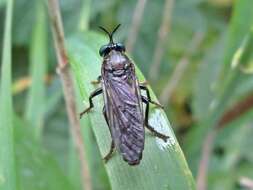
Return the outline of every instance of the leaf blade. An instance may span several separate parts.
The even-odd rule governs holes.
[[[157,130],[165,132],[170,135],[171,139],[170,144],[165,144],[158,139],[152,137],[147,131],[143,159],[140,165],[135,167],[131,167],[123,161],[120,155],[117,152],[106,165],[106,169],[108,174],[112,189],[129,189],[133,190],[138,189],[195,189],[195,185],[190,171],[189,170],[181,150],[170,127],[170,125],[166,117],[164,112],[158,109],[152,109],[149,122],[157,125]],[[95,88],[90,83],[91,80],[95,80],[100,73],[101,60],[95,52],[95,49],[98,50],[100,45],[105,44],[107,40],[99,35],[94,33],[87,34],[85,32],[81,37],[81,35],[71,38],[68,44],[70,61],[80,89],[83,99],[87,100],[87,95]],[[103,117],[102,112],[102,108],[103,102],[101,98],[98,98],[99,103],[95,103],[95,108],[89,115],[98,144],[100,149],[101,155],[105,155],[109,149],[111,141],[110,134]],[[142,75],[137,71],[139,78],[144,79]]]
[[[45,9],[41,1],[37,1],[37,7],[36,24],[35,24],[30,47],[30,74],[32,81],[31,86],[28,93],[26,108],[26,116],[27,120],[31,122],[34,129],[33,129],[36,136],[39,137],[40,135],[43,124],[43,114],[45,109],[44,104],[45,106],[45,87],[44,78],[46,73],[47,53],[46,54],[47,48],[47,39],[46,20]]]
[[[14,154],[13,131],[13,125],[12,120],[13,110],[11,88],[11,45],[12,41],[11,38],[12,24],[12,20],[13,0],[9,0],[7,3],[7,8],[5,22],[4,38],[3,47],[2,65],[1,72],[1,77],[0,106],[0,148],[0,189],[9,190],[16,190],[16,180],[15,165]]]
[[[228,42],[225,49],[226,50],[224,58],[224,63],[226,68],[229,67],[232,60],[232,58],[235,52],[240,45],[244,37],[249,31],[252,26],[253,22],[253,10],[252,6],[248,6],[253,2],[250,0],[243,0],[241,1],[235,1],[234,6],[231,22],[229,27]]]
[[[64,171],[60,167],[53,157],[41,144],[35,137],[34,133],[29,129],[31,128],[28,123],[25,122],[20,118],[16,116],[14,119],[14,124],[15,128],[14,132],[16,152],[15,150],[15,156],[17,168],[17,175],[18,177],[20,190],[46,190],[54,190],[58,189],[65,190],[70,190],[74,188],[67,177]]]

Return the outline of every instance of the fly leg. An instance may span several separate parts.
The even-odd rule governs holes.
[[[114,152],[115,148],[115,145],[113,140],[111,143],[110,150],[103,158],[103,159],[105,162],[106,164],[112,156]]]
[[[148,122],[149,114],[149,104],[150,102],[147,97],[143,96],[142,97],[142,101],[146,104],[145,117],[145,121],[144,119],[145,125],[156,137],[160,138],[166,142],[169,137],[169,136],[163,134],[157,131],[151,126],[150,126]]]
[[[147,88],[148,87],[142,84],[139,85],[140,89],[141,89],[146,91],[147,97],[148,102],[153,104],[157,106],[158,107],[163,108],[161,109],[165,108],[159,103],[152,100],[150,94],[149,89]]]
[[[149,84],[148,81],[144,80],[146,81],[140,82],[139,83],[140,87],[142,85],[143,86],[147,86]]]
[[[87,112],[92,108],[94,107],[92,99],[93,98],[98,95],[102,93],[103,91],[101,87],[92,92],[89,98],[89,107],[84,110],[84,111],[80,113],[80,118]]]
[[[103,160],[105,160],[105,163],[111,158],[113,153],[115,149],[115,144],[113,140],[112,140],[109,152],[103,157]],[[107,124],[110,130],[108,119],[106,114],[105,107],[103,109],[103,114]],[[111,134],[111,129],[110,132]]]
[[[90,82],[95,85],[100,83],[102,78],[101,75],[96,78],[98,79]]]

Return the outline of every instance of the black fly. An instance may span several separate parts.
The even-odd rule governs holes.
[[[103,57],[103,61],[101,71],[101,76],[98,77],[97,83],[101,83],[101,87],[92,92],[89,98],[89,102],[90,106],[81,113],[80,112],[80,117],[91,109],[93,106],[92,98],[102,93],[103,93],[104,101],[105,105],[103,109],[103,113],[111,134],[112,140],[111,147],[109,153],[104,157],[105,161],[109,160],[116,146],[125,161],[130,165],[135,165],[139,164],[142,157],[142,153],[144,148],[145,134],[144,136],[145,126],[156,136],[166,141],[168,137],[165,135],[158,132],[152,127],[148,123],[149,107],[149,103],[153,103],[159,107],[163,107],[158,103],[152,101],[147,87],[143,84],[139,83],[135,73],[135,69],[134,65],[125,53],[125,46],[120,43],[114,43],[113,39],[113,35],[120,25],[118,25],[111,33],[102,27],[99,27],[108,34],[110,41],[107,45],[103,45],[99,50],[99,54]],[[141,90],[145,90],[147,95],[146,97],[141,95]],[[145,116],[144,114],[142,102],[146,104]]]

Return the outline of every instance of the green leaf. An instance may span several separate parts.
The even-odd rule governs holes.
[[[14,129],[15,137],[15,145],[16,149],[15,154],[17,169],[17,175],[19,180],[20,190],[66,190],[73,190],[74,188],[70,183],[65,173],[61,169],[58,164],[54,159],[51,154],[48,153],[40,144],[36,139],[34,135],[30,129],[29,125],[19,118],[15,117],[14,121],[15,131]]]
[[[198,165],[198,160],[202,143],[200,143],[204,140],[206,132],[211,128],[216,127],[217,123],[224,112],[231,104],[231,100],[235,99],[235,96],[239,96],[235,92],[236,89],[241,86],[242,82],[242,78],[244,74],[240,71],[240,67],[248,63],[251,54],[248,52],[252,52],[251,46],[253,42],[253,34],[252,30],[248,35],[246,35],[241,45],[236,52],[232,61],[238,65],[234,68],[231,67],[224,82],[223,88],[219,89],[218,93],[211,92],[215,95],[209,99],[208,96],[202,97],[202,95],[197,95],[202,98],[199,100],[195,100],[196,102],[199,101],[198,109],[204,111],[205,107],[207,113],[203,114],[205,117],[201,117],[197,126],[192,129],[187,135],[186,141],[184,143],[186,151],[185,150],[189,162],[191,166],[192,171],[196,172]],[[211,72],[213,71],[209,68],[213,66],[209,65],[207,71]],[[201,107],[201,103],[205,103],[205,106]],[[208,76],[205,72],[202,76]],[[203,86],[202,90],[204,91],[206,90]],[[199,84],[205,80],[202,78],[201,82]],[[215,78],[214,80],[208,83],[214,82]],[[236,119],[239,119],[243,116],[239,116],[241,117]],[[240,124],[236,127],[241,126]],[[211,87],[206,84],[206,86]]]
[[[26,116],[27,120],[31,122],[35,134],[39,138],[43,124],[43,118],[45,107],[45,81],[47,58],[47,31],[46,22],[45,7],[41,1],[37,1],[36,23],[34,26],[34,30],[32,36],[30,48],[30,73],[32,80],[31,86],[28,93],[27,105],[26,112]]]
[[[80,13],[79,29],[80,31],[84,31],[88,29],[89,27],[90,14],[91,6],[91,0],[83,0],[82,4],[81,15]]]
[[[247,65],[252,51],[252,39],[253,33],[251,29],[253,25],[253,6],[248,6],[251,1],[245,0],[241,1],[236,1],[234,10],[228,34],[229,34],[229,39],[224,57],[224,65],[225,67],[223,72],[226,72],[221,81],[219,87],[219,93],[216,97],[215,101],[215,105],[213,107],[213,113],[211,116],[211,124],[215,124],[221,115],[229,104],[237,87],[241,85],[241,80],[244,74],[239,68]]]
[[[252,52],[251,41],[252,41],[251,37],[252,35],[251,26],[253,26],[253,6],[248,6],[250,2],[249,0],[243,0],[241,1],[236,1],[230,26],[228,33],[229,38],[226,44],[226,51],[224,55],[224,59],[223,66],[225,67],[223,70],[224,75],[222,79],[220,79],[218,87],[215,88],[217,92],[215,97],[211,103],[211,112],[206,120],[206,121],[201,120],[201,122],[204,122],[202,126],[207,127],[214,127],[216,123],[221,115],[231,102],[235,90],[239,86],[244,73],[242,73],[239,67],[232,67],[238,63],[239,57],[240,59],[240,66],[244,66],[248,63],[250,56],[250,52]]]
[[[35,14],[36,6],[36,1],[18,0],[15,3],[14,9],[13,24],[13,44],[24,45],[28,45],[30,41],[30,39],[32,32],[33,26],[35,22],[35,18],[36,12]]]
[[[232,58],[235,52],[240,45],[243,39],[253,25],[253,7],[251,6],[252,2],[251,0],[241,0],[239,1],[235,1],[234,6],[233,14],[232,15],[232,19],[230,23],[229,30],[228,42],[226,47],[225,50],[226,50],[224,60],[225,67],[228,68],[232,60]]]
[[[7,0],[0,0],[0,7],[4,5],[5,5],[6,1]]]
[[[221,69],[222,68],[222,64],[220,64],[223,58],[224,40],[225,36],[223,33],[217,40],[218,43],[216,43],[207,51],[202,64],[200,64],[198,72],[195,81],[195,83],[193,91],[194,95],[193,96],[193,105],[194,117],[198,119],[199,120],[204,120],[202,119],[208,117],[211,111],[211,103],[214,99],[217,93],[215,90],[215,86],[217,86],[218,77]]]
[[[226,51],[224,55],[223,70],[223,74],[222,78],[219,77],[216,83],[215,89],[216,91],[213,98],[208,107],[209,107],[208,114],[204,114],[206,117],[201,118],[197,125],[188,135],[187,154],[194,162],[198,161],[200,154],[201,146],[208,131],[212,128],[216,127],[217,123],[224,112],[231,105],[235,95],[236,89],[241,86],[243,78],[245,74],[239,68],[248,64],[251,55],[252,49],[251,45],[252,43],[252,31],[250,26],[253,26],[253,7],[249,5],[250,1],[246,0],[241,1],[236,1],[233,14],[232,19],[230,23],[230,27],[228,32],[229,38],[226,45]],[[210,78],[206,84],[208,86],[212,83],[214,79]],[[234,62],[233,66],[234,65],[239,65],[236,67],[232,67],[232,62]],[[192,162],[190,162],[192,167]]]
[[[249,151],[249,148],[253,142],[252,136],[253,134],[252,122],[253,110],[251,110],[224,128],[223,127],[216,137],[215,148],[219,152],[215,151],[211,156],[211,162],[209,168],[208,178],[210,186],[218,186],[212,189],[219,189],[221,188],[225,190],[236,189],[238,181],[242,176],[252,178],[253,176],[252,164],[253,160],[253,155],[252,151]],[[220,174],[223,173],[226,178],[226,183]]]
[[[149,121],[152,126],[157,130],[167,134],[172,138],[166,143],[161,140],[154,137],[147,131],[146,134],[145,147],[142,160],[140,165],[133,167],[129,166],[122,158],[118,152],[116,152],[106,165],[106,169],[111,185],[112,189],[136,190],[143,189],[147,190],[160,189],[177,189],[188,190],[195,189],[195,184],[193,178],[185,160],[184,156],[172,130],[168,120],[162,110],[156,108],[151,110]],[[90,82],[96,79],[100,72],[102,59],[98,55],[98,51],[100,46],[107,43],[107,39],[95,33],[82,33],[69,39],[68,44],[69,56],[72,68],[80,89],[80,92],[84,101],[84,107],[88,107],[88,95],[96,88]],[[83,117],[89,117],[101,154],[101,158],[109,151],[111,140],[109,130],[103,117],[102,110],[103,104],[102,97],[95,99],[95,107],[92,112]],[[141,81],[145,79],[144,78],[140,71],[137,69],[138,76]],[[155,98],[152,92],[153,100]]]
[[[219,86],[219,92],[214,100],[214,105],[212,108],[212,112],[210,116],[207,120],[208,125],[212,127],[216,127],[215,126],[222,115],[227,108],[231,105],[231,101],[234,97],[234,93],[237,87],[241,85],[241,83],[242,79],[245,74],[242,72],[240,68],[247,66],[248,63],[251,55],[252,50],[253,34],[253,30],[249,30],[247,34],[245,35],[237,49],[234,54],[232,58],[231,64],[227,74],[226,75],[225,79],[220,83],[223,84]],[[253,18],[252,20],[252,26],[253,24]]]
[[[11,78],[11,46],[12,42],[11,38],[12,28],[12,19],[13,1],[9,0],[7,2],[7,8],[5,22],[4,39],[3,46],[2,65],[1,72],[1,76],[0,107],[0,189],[7,190],[16,190],[16,177],[15,166],[14,153],[13,132],[13,123],[12,119],[13,113],[12,101],[11,84],[12,83]]]
[[[30,42],[30,38],[32,34],[33,26],[36,25],[36,13],[37,9],[36,6],[38,1],[42,3],[46,4],[44,0],[32,1],[28,0],[17,0],[15,4],[14,11],[15,9],[13,20],[14,21],[13,28],[13,43],[19,45],[27,46]],[[60,2],[61,12],[63,16],[64,28],[65,33],[68,34],[72,33],[76,31],[79,24],[80,13],[81,11],[82,5],[82,1],[80,0],[68,1],[70,0],[61,0]]]
[[[91,176],[92,180],[92,185],[94,189],[110,189],[109,183],[106,172],[105,173],[105,168],[100,157],[99,151],[93,135],[89,118],[85,117],[87,118],[84,118],[80,121],[81,125],[81,130],[87,156],[87,159]],[[74,145],[73,138],[70,139],[69,163],[69,177],[74,185],[78,188],[81,189],[81,185],[80,168],[80,160]],[[77,107],[79,111],[83,110],[82,98],[81,98],[77,84],[78,83],[75,83],[76,101]]]

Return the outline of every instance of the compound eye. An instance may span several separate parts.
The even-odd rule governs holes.
[[[123,44],[119,43],[117,43],[116,46],[116,51],[125,52],[125,46]]]
[[[99,52],[100,56],[104,56],[108,54],[110,51],[110,47],[108,45],[104,45],[100,48]]]

